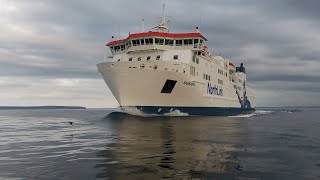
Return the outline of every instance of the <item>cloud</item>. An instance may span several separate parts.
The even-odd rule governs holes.
[[[29,78],[22,77],[18,78],[14,77],[0,77],[0,96],[1,102],[5,102],[7,103],[2,105],[71,105],[77,106],[81,105],[84,106],[91,105],[88,107],[117,107],[118,105],[117,101],[113,98],[112,94],[103,81],[99,79],[90,79],[58,78],[57,79],[45,78],[27,77]]]
[[[102,0],[97,0],[93,3],[81,0],[58,1],[54,0],[34,0],[34,2],[13,0],[0,0],[0,96],[1,105],[25,105],[58,104],[70,103],[92,107],[117,106],[116,101],[98,74],[95,64],[104,60],[104,54],[108,51],[104,45],[114,36],[126,37],[129,32],[140,32],[140,20],[144,17],[146,24],[146,29],[151,29],[155,22],[156,17],[161,14],[161,2],[146,0],[129,1],[121,0],[111,0],[107,2]],[[244,61],[248,74],[248,79],[254,88],[258,105],[313,105],[320,104],[318,79],[320,78],[320,37],[318,32],[320,28],[319,13],[320,2],[316,0],[303,1],[293,0],[271,1],[239,0],[202,0],[201,2],[192,0],[165,1],[167,9],[166,13],[169,17],[171,30],[177,32],[187,32],[194,31],[196,26],[200,26],[200,30],[209,40],[207,44],[211,51],[217,54],[221,52],[223,56],[232,60],[236,65]]]

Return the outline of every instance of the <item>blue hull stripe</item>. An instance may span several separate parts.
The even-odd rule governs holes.
[[[255,109],[253,108],[244,108],[214,107],[186,107],[180,106],[182,107],[176,106],[135,106],[136,108],[146,114],[157,114],[161,115],[169,113],[173,111],[179,111],[182,113],[186,113],[190,115],[212,116],[232,116],[242,114],[249,114],[255,111]]]

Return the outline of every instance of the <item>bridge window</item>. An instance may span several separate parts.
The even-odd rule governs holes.
[[[222,75],[225,73],[220,69],[218,69],[218,73]]]
[[[148,45],[152,45],[153,43],[153,38],[148,38],[146,39],[145,40],[145,44]]]
[[[165,39],[165,45],[173,46],[173,42],[175,42],[171,39]]]
[[[130,41],[129,41],[127,42],[126,43],[126,49],[129,49],[130,48],[129,43]],[[130,44],[131,44],[132,43],[130,43]]]
[[[224,85],[223,84],[223,80],[218,79],[218,84]]]
[[[192,45],[193,44],[192,39],[185,39],[184,41],[184,45],[187,46]]]
[[[139,46],[140,44],[140,40],[132,40],[133,47],[134,46]]]
[[[148,55],[147,60],[150,60],[151,58],[151,56],[149,56]]]
[[[173,58],[175,60],[177,60],[179,56],[178,55],[174,55]]]
[[[177,46],[182,46],[183,42],[182,40],[177,40],[175,41],[176,45]]]
[[[199,64],[199,58],[196,58],[196,64]]]
[[[140,44],[143,45],[144,45],[144,41],[145,43],[144,39],[140,39]]]
[[[125,45],[121,45],[120,47],[123,52],[125,49]]]
[[[162,38],[155,38],[155,44],[163,45],[164,43],[164,39]]]
[[[120,50],[120,46],[114,46],[114,51],[116,52]]]
[[[156,60],[160,60],[160,56],[161,57],[159,54],[157,57],[156,55]]]
[[[194,48],[198,48],[199,46],[199,39],[194,39]]]

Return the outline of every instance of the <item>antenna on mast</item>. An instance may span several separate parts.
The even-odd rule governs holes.
[[[159,32],[169,32],[169,29],[167,25],[167,22],[165,14],[165,4],[163,3],[162,13],[162,17],[159,19],[158,23],[153,29],[154,31]]]
[[[118,39],[121,39],[121,28],[119,23],[118,26]]]
[[[200,22],[198,27],[197,32],[200,32],[200,30],[199,30],[202,24],[202,15],[200,15],[200,19],[199,20]]]
[[[164,24],[165,26],[167,24],[165,14],[165,3],[163,3],[162,14],[162,21]]]
[[[144,32],[145,31],[144,28],[145,30],[144,25],[144,19],[143,17],[141,24],[142,22],[141,27],[141,32]]]

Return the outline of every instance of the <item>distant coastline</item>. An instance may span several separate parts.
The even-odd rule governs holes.
[[[0,110],[6,110],[23,109],[86,109],[86,107],[76,106],[0,106]]]
[[[320,108],[320,106],[273,106],[275,107],[267,106],[263,106],[259,107],[255,107],[259,109],[266,108]]]

